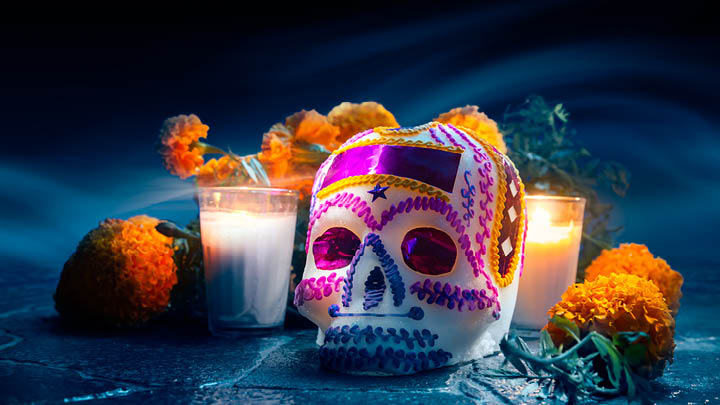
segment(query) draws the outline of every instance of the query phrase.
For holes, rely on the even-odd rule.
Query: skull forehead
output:
[[[350,139],[336,151],[323,163],[315,179],[311,204],[311,212],[316,210],[320,202],[329,200],[343,192],[352,192],[361,199],[372,204],[373,211],[382,212],[403,199],[419,197],[437,197],[459,208],[466,200],[462,195],[463,189],[467,189],[465,180],[468,176],[472,182],[480,163],[476,160],[474,150],[484,152],[484,146],[467,134],[455,134],[446,126],[434,122],[411,128],[393,129],[381,128],[361,133]],[[407,156],[407,161],[415,164],[405,176],[396,174],[401,171],[395,166],[383,171],[373,167],[380,153],[368,149],[378,147],[405,147],[401,154]],[[333,165],[338,157],[346,152],[360,154],[361,162],[353,161],[367,167],[333,176]],[[390,188],[386,199],[373,199],[373,195],[368,192],[377,182]],[[434,160],[424,159],[423,153],[432,153],[429,157]],[[492,163],[488,168],[494,172],[496,167]]]

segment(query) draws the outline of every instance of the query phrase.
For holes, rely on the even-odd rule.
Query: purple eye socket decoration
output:
[[[323,270],[333,270],[345,267],[349,265],[361,243],[359,237],[349,230],[341,227],[334,227],[327,230],[314,241],[312,248],[317,268]]]
[[[406,264],[414,271],[427,275],[440,275],[448,273],[452,271],[457,255],[457,248],[451,237],[444,232],[440,230],[432,228],[415,228],[407,233],[402,242],[401,248],[403,257]]]

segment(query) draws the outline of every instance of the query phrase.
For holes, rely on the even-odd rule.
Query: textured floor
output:
[[[186,402],[341,403],[349,401],[397,403],[542,403],[538,398],[522,396],[523,382],[494,380],[481,376],[484,370],[499,366],[503,357],[495,356],[467,364],[404,377],[349,377],[320,369],[313,330],[289,330],[271,337],[230,340],[210,337],[202,324],[161,324],[139,330],[119,332],[82,331],[62,325],[52,306],[52,294],[57,280],[29,270],[22,272],[0,272],[0,403],[109,401],[167,403]],[[677,327],[675,361],[655,384],[655,402],[663,404],[693,404],[720,403],[720,330],[717,295],[720,272],[717,266],[695,265],[686,269],[680,268],[687,279]],[[612,403],[623,404],[625,400],[615,399]]]

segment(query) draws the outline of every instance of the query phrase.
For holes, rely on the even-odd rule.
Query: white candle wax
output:
[[[296,213],[268,213],[260,214],[241,211],[200,211],[202,241],[204,254],[209,323],[212,332],[219,335],[226,331],[259,328],[272,328],[282,325],[285,313],[296,219]]]
[[[514,326],[535,329],[539,329],[545,326],[548,320],[547,311],[560,300],[562,295],[571,284],[575,282],[579,249],[582,232],[582,222],[578,223],[571,221],[563,226],[551,223],[551,214],[542,206],[528,209],[529,218],[525,249],[525,258],[523,274],[520,282],[518,295],[513,320]]]

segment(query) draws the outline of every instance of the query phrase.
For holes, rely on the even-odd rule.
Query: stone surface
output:
[[[52,295],[57,279],[38,269],[25,269],[21,272],[2,272],[0,278],[0,403],[105,401],[179,403],[199,402],[304,403],[341,403],[351,401],[370,403],[542,403],[537,398],[522,395],[525,382],[493,379],[483,376],[484,372],[501,366],[503,356],[493,356],[466,364],[403,377],[366,377],[341,375],[321,368],[315,343],[316,331],[311,329],[286,330],[273,336],[233,340],[211,337],[202,323],[159,322],[140,329],[117,331],[82,330],[62,323],[53,308]],[[716,296],[720,279],[720,266],[696,265],[680,268],[686,279],[681,309],[677,321],[675,361],[654,384],[654,402],[664,404],[687,403],[720,403],[720,328]],[[605,403],[625,404],[625,399],[617,398]]]

